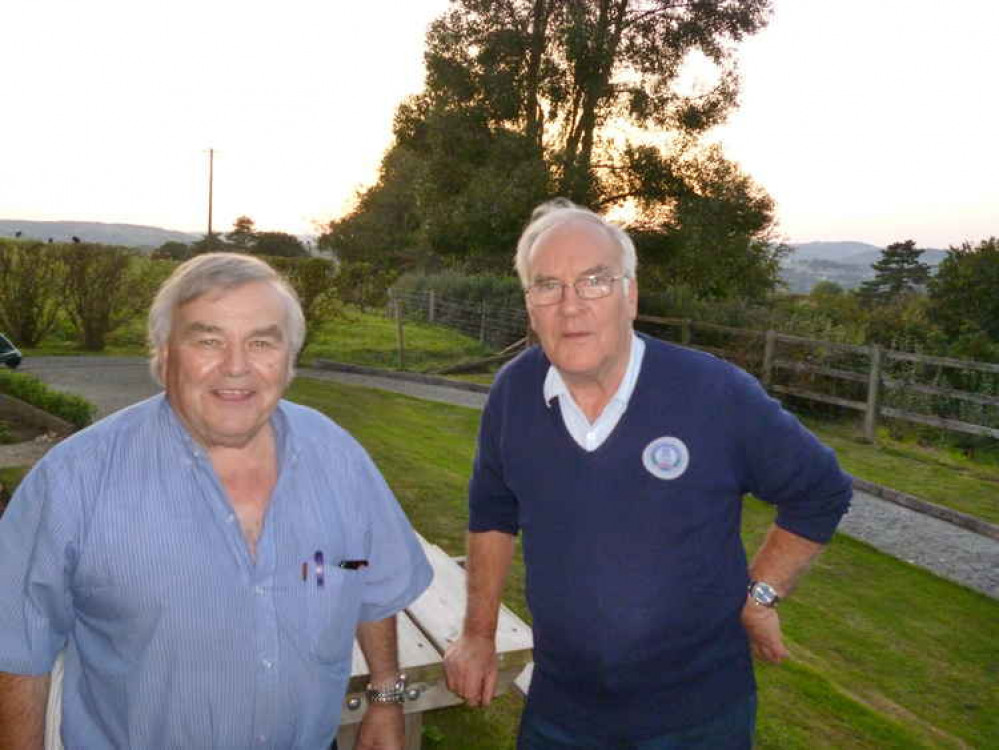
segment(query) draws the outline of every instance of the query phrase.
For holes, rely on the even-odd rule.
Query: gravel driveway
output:
[[[999,599],[999,542],[857,490],[851,511],[840,526],[841,532],[866,542],[884,552]],[[37,357],[25,359],[22,368],[57,388],[82,395],[95,403],[101,417],[160,391],[149,375],[145,359],[114,357]],[[322,370],[302,369],[299,375],[401,392],[419,398],[457,404],[480,409],[486,400],[483,394],[390,378]],[[5,465],[4,456],[5,447],[0,447],[0,466]],[[43,453],[46,446],[38,446],[33,452]]]

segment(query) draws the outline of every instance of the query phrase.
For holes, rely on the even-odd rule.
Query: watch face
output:
[[[775,604],[778,598],[777,594],[773,587],[764,582],[756,582],[753,586],[750,593],[753,599],[760,604],[764,606],[771,607]]]

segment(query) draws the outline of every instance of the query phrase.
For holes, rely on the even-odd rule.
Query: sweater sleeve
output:
[[[490,392],[480,423],[476,454],[469,486],[469,532],[500,531],[516,535],[519,530],[517,498],[505,482],[501,450],[503,425],[502,414],[502,386],[499,379]]]
[[[848,509],[852,495],[852,480],[840,469],[833,450],[823,444],[775,399],[769,396],[755,378],[741,371],[736,371],[732,383],[733,408],[730,417],[736,426],[744,463],[744,490],[777,507],[776,524],[783,529],[819,543],[828,543],[841,519]]]

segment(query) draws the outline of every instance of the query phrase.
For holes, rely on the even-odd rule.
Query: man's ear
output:
[[[166,373],[169,347],[164,345],[156,348],[157,358],[157,377],[161,383],[166,384]]]
[[[634,321],[637,315],[638,289],[637,280],[628,277],[627,282],[627,298],[630,316],[631,320]]]

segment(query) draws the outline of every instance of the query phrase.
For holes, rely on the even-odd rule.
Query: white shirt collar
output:
[[[645,349],[645,342],[633,332],[627,369],[617,390],[607,405],[616,402],[621,406],[622,410],[627,407],[637,382]],[[554,365],[550,365],[543,386],[543,396],[546,406],[550,407],[553,398],[565,395],[572,399],[571,394],[564,380]]]

